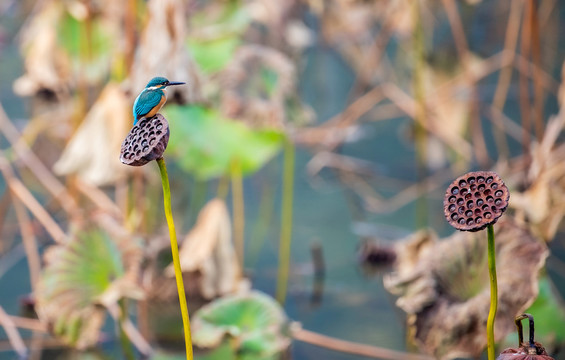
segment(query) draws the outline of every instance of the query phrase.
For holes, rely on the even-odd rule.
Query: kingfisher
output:
[[[150,80],[142,91],[137,97],[133,106],[134,126],[138,121],[138,120],[144,117],[149,118],[156,114],[166,102],[166,96],[165,89],[169,86],[186,84],[183,82],[170,81],[164,77],[155,77]]]

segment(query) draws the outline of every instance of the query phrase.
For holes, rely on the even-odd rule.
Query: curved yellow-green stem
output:
[[[493,225],[488,225],[487,232],[488,230],[488,262],[490,282],[490,288],[491,296],[490,309],[487,322],[487,351],[489,360],[495,360],[494,323],[497,310],[497,281],[496,272],[495,249],[495,241]]]
[[[174,269],[182,317],[184,330],[187,359],[192,360],[193,356],[189,318],[184,286],[180,264],[178,248],[174,223],[172,215],[171,200],[170,186],[165,162],[163,158],[159,158],[157,161],[160,171],[164,196],[164,204],[165,214],[169,230]]]

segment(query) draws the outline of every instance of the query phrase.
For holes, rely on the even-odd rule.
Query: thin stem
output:
[[[412,14],[415,26],[412,38],[412,42],[414,55],[413,74],[413,91],[416,104],[415,112],[414,133],[417,176],[420,180],[427,177],[426,161],[428,154],[427,148],[428,136],[427,132],[424,126],[427,120],[427,115],[423,73],[425,65],[425,57],[424,30],[422,25],[419,1],[413,1]],[[428,223],[427,210],[427,198],[422,181],[419,181],[419,194],[416,206],[416,227],[424,227]]]
[[[244,269],[244,245],[245,223],[245,215],[244,196],[241,163],[238,159],[233,159],[231,166],[232,201],[233,212],[234,234],[234,242],[238,258],[242,269]]]
[[[359,355],[365,357],[392,360],[400,359],[409,360],[433,360],[431,356],[408,353],[375,346],[351,342],[331,337],[324,335],[298,327],[291,326],[290,330],[291,336],[293,339],[324,348],[343,353]]]
[[[294,145],[287,139],[284,144],[283,184],[283,193],[281,209],[281,228],[279,250],[279,261],[276,294],[276,298],[280,304],[284,304],[286,296],[287,290],[289,271],[290,257],[292,226],[293,188],[294,182],[295,149]]]
[[[118,303],[120,307],[121,311],[119,315],[119,319],[117,322],[118,330],[119,334],[119,338],[124,356],[125,359],[131,360],[135,359],[135,357],[132,346],[125,332],[123,327],[123,323],[127,315],[126,303],[126,299],[119,299]]]
[[[170,188],[166,166],[164,159],[162,157],[157,160],[160,171],[163,189],[164,201],[164,206],[166,218],[169,229],[172,254],[177,287],[183,323],[187,358],[189,360],[193,360],[193,355],[188,310],[181,270],[176,233],[172,213]]]
[[[487,227],[488,235],[488,262],[490,282],[491,301],[487,324],[487,328],[488,360],[495,360],[494,325],[497,308],[497,304],[498,300],[497,291],[496,263],[495,258],[495,241],[493,225],[492,224]]]

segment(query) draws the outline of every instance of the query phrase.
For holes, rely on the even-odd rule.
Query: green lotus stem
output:
[[[234,242],[238,258],[242,269],[244,269],[244,245],[245,223],[245,211],[244,200],[243,181],[241,163],[238,159],[234,159],[231,164],[231,174],[232,196],[234,235]]]
[[[279,261],[276,294],[276,299],[280,304],[284,304],[286,296],[289,272],[292,228],[293,185],[294,181],[295,150],[293,145],[288,139],[284,143],[283,185],[283,193],[281,209],[281,228],[279,250]]]
[[[497,310],[497,301],[498,303],[497,290],[496,263],[495,258],[495,239],[493,226],[492,224],[487,226],[488,236],[488,262],[490,282],[490,289],[491,297],[490,308],[487,323],[487,344],[488,360],[495,360],[494,323]]]
[[[183,323],[186,349],[187,359],[192,360],[193,358],[193,354],[189,319],[188,310],[181,270],[176,233],[172,213],[170,188],[166,166],[164,159],[162,157],[157,160],[160,171],[163,189],[165,214],[169,230],[174,269]]]

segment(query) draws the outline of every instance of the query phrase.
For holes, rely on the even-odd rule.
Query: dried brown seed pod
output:
[[[554,360],[552,357],[548,355],[543,345],[534,340],[534,320],[532,315],[525,313],[517,316],[515,319],[516,326],[518,331],[518,348],[509,348],[504,350],[497,358],[497,360]],[[523,329],[520,321],[527,318],[529,319],[529,329],[530,331],[529,342],[523,342]]]
[[[468,173],[458,178],[449,185],[444,197],[444,214],[448,222],[454,227],[459,230],[466,231],[478,231],[484,229],[487,225],[494,224],[506,209],[508,205],[509,195],[508,189],[502,180],[495,172],[487,171],[477,171]]]
[[[121,146],[120,161],[126,165],[137,166],[141,166],[153,160],[161,158],[167,146],[169,138],[169,125],[166,119],[161,114],[157,114],[150,118],[141,118],[135,126],[130,131]]]

